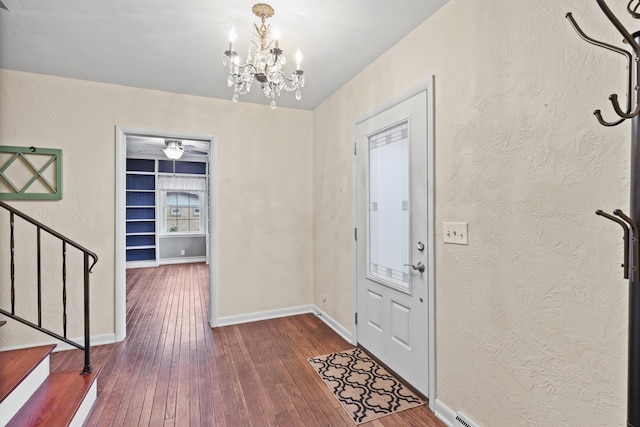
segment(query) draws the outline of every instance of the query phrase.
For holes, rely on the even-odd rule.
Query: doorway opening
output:
[[[212,327],[216,325],[215,295],[215,236],[215,152],[214,137],[206,135],[180,134],[169,132],[116,128],[116,210],[115,323],[116,341],[122,341],[126,336],[126,269],[152,267],[168,264],[203,262],[208,263],[209,313],[209,323]],[[170,158],[166,148],[177,148],[181,151],[179,158]]]

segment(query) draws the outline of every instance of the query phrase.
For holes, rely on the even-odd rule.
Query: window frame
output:
[[[201,215],[203,204],[207,199],[207,191],[169,190],[157,190],[159,194],[158,207],[159,211],[157,217],[160,223],[158,229],[158,233],[160,237],[182,236],[205,236],[207,231],[206,228],[206,215]],[[200,214],[189,219],[198,219],[200,231],[167,231],[167,220],[169,219],[167,216],[167,193],[194,193],[199,195],[199,206],[189,206],[188,211],[191,212],[191,209],[200,209]],[[179,208],[170,208],[173,209],[182,209],[181,207]]]

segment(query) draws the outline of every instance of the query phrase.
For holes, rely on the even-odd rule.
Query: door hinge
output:
[[[354,142],[353,147],[354,155],[357,155],[357,146],[356,142]]]
[[[356,242],[357,240],[357,228],[354,228],[354,238]]]
[[[355,316],[355,325],[359,324],[358,323],[358,314],[356,311]]]

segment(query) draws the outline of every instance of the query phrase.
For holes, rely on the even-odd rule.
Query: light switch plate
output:
[[[444,243],[464,245],[468,245],[468,227],[466,222],[443,222],[443,235]]]

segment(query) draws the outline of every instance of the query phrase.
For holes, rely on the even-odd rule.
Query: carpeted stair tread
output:
[[[81,375],[79,369],[51,374],[34,394],[5,427],[43,426],[52,427],[65,427],[69,425],[100,371],[101,367],[94,367],[93,373]]]
[[[24,349],[6,351],[0,352],[0,402],[4,401],[7,396],[45,359],[55,347],[55,345],[42,346]]]

